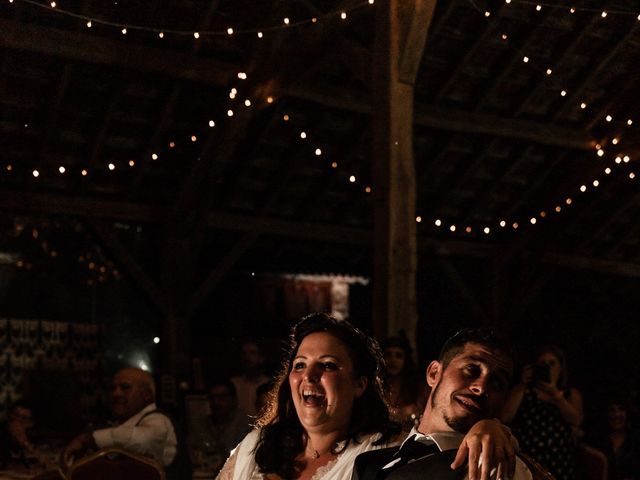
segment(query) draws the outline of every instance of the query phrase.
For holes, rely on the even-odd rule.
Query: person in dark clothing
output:
[[[29,432],[33,426],[33,411],[28,403],[20,401],[13,404],[7,412],[7,421],[0,426],[0,462],[1,468],[5,468],[13,463],[26,464],[26,456],[34,451],[34,446],[29,437]]]

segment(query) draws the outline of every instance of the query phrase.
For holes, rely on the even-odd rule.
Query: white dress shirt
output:
[[[96,444],[100,449],[117,446],[152,458],[167,466],[173,461],[177,450],[177,441],[173,425],[167,416],[159,412],[144,416],[149,412],[158,409],[153,402],[121,424],[115,427],[95,430],[92,434]]]

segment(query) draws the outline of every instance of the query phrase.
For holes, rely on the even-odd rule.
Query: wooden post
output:
[[[416,287],[417,251],[415,209],[415,171],[413,153],[413,122],[414,82],[422,56],[427,33],[436,0],[384,0],[377,2],[376,38],[373,83],[374,107],[373,130],[373,169],[374,229],[374,310],[373,315],[374,333],[380,339],[404,329],[410,341],[415,345],[415,334],[417,322]]]

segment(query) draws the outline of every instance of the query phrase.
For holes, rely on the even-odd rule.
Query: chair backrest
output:
[[[607,480],[608,476],[608,461],[606,455],[601,451],[584,444],[578,447],[576,454],[577,459],[578,475],[582,480]]]
[[[532,480],[555,480],[555,477],[530,456],[519,451],[518,456],[525,464],[529,469],[532,475]]]
[[[111,479],[124,480],[166,480],[164,466],[149,458],[123,449],[115,447],[101,450],[80,460],[71,466],[66,475],[67,480],[107,480]]]

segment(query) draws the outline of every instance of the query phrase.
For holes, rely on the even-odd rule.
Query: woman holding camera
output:
[[[537,349],[536,361],[535,365],[526,365],[523,369],[521,383],[512,389],[503,410],[502,420],[511,425],[514,433],[519,440],[522,451],[530,455],[553,474],[557,480],[573,480],[575,476],[575,442],[574,431],[579,430],[583,417],[582,397],[579,391],[568,386],[565,356],[559,346],[547,345]]]

